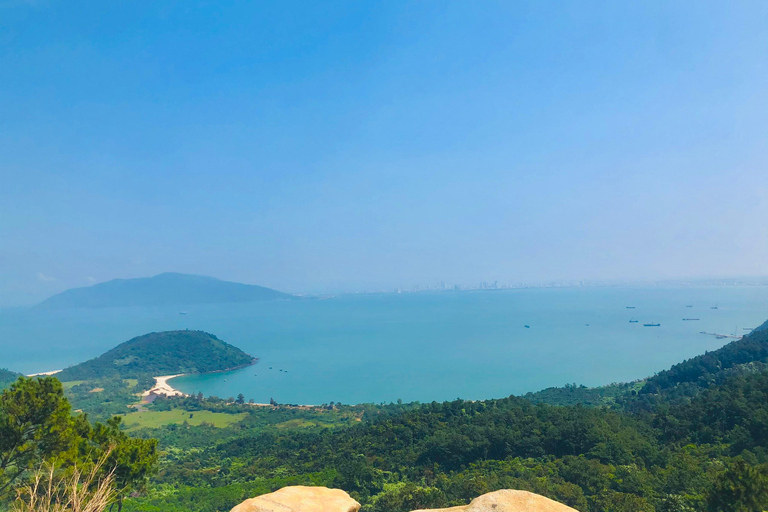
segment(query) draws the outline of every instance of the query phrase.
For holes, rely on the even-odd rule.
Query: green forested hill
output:
[[[659,403],[681,400],[688,400],[706,389],[722,383],[729,377],[739,374],[751,374],[768,369],[768,321],[744,337],[733,341],[718,349],[681,362],[651,377],[636,382],[615,384],[600,387],[590,388],[573,384],[557,388],[549,388],[536,392],[527,394],[523,397],[534,403],[546,403],[552,405],[570,405],[581,404],[591,406],[605,406],[628,409],[648,409]]]
[[[61,381],[77,381],[109,377],[124,378],[136,378],[147,375],[167,375],[185,373],[201,373],[227,370],[254,363],[254,358],[241,350],[219,339],[214,335],[201,331],[180,330],[151,333],[131,339],[98,357],[64,370],[56,375]]]
[[[706,388],[720,380],[731,370],[746,364],[761,364],[768,363],[768,331],[761,326],[757,330],[714,351],[687,360],[673,366],[668,370],[663,371],[648,379],[640,393],[657,393],[669,390],[676,387]]]
[[[6,387],[17,380],[21,375],[15,372],[9,371],[10,370],[0,368],[0,390]]]

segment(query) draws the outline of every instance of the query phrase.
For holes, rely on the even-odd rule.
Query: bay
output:
[[[28,307],[0,310],[0,366],[27,373],[55,370],[92,358],[128,339],[146,332],[186,328],[205,330],[259,358],[257,365],[231,372],[174,378],[172,385],[185,392],[230,397],[241,393],[261,404],[273,398],[280,403],[306,404],[444,400],[496,398],[571,383],[593,386],[641,378],[731,341],[699,333],[703,331],[743,335],[745,327],[756,327],[768,319],[768,287],[590,287],[357,295],[343,295],[334,298],[157,308],[118,308],[46,311]],[[660,327],[644,327],[643,323],[659,323]]]

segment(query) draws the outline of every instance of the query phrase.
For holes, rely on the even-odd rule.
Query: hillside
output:
[[[561,406],[580,404],[590,406],[603,406],[634,409],[646,409],[657,406],[661,402],[685,401],[697,395],[704,390],[720,384],[730,377],[737,375],[747,375],[761,372],[768,369],[768,321],[745,336],[731,342],[718,349],[681,362],[646,379],[628,383],[621,383],[592,388],[575,385],[549,388],[527,394],[522,397],[534,403],[544,403]]]
[[[131,339],[98,357],[66,369],[56,375],[61,381],[76,381],[109,377],[132,378],[149,375],[155,376],[188,373],[201,373],[228,370],[247,365],[256,361],[252,356],[206,332],[185,330],[151,333]]]
[[[173,273],[164,273],[153,277],[130,279],[117,279],[87,287],[70,289],[47,299],[36,306],[43,308],[87,308],[177,305],[248,302],[291,298],[293,296],[265,287],[225,281],[210,277]]]
[[[18,379],[22,375],[15,372],[9,371],[10,370],[0,368],[0,390],[6,387]]]
[[[737,370],[743,365],[768,363],[768,331],[764,324],[751,333],[716,350],[684,361],[673,366],[668,370],[663,371],[648,379],[640,392],[644,394],[667,391],[677,387],[700,388],[705,388],[721,380],[723,376]]]

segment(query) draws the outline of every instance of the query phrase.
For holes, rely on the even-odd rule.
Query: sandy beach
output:
[[[47,376],[55,375],[56,374],[62,371],[63,370],[55,370],[53,371],[36,373],[27,375],[27,377]]]
[[[170,379],[184,375],[185,374],[175,374],[177,375],[159,376],[154,377],[156,383],[152,388],[142,393],[142,396],[149,396],[149,394],[171,396],[188,396],[172,387],[168,382]]]

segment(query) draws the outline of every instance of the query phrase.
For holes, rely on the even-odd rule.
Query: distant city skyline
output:
[[[0,238],[0,306],[32,304],[66,289],[119,278],[145,277],[168,271],[205,275],[297,293],[332,293],[488,282],[643,281],[768,275],[768,2],[500,2],[454,3],[297,2],[194,5],[162,1],[151,3],[9,2],[0,7]]]
[[[340,290],[323,290],[311,292],[303,291],[295,291],[289,292],[299,296],[324,296],[366,294],[403,294],[440,291],[447,292],[460,291],[508,290],[535,288],[611,287],[669,286],[768,286],[768,276],[741,276],[737,277],[705,278],[695,279],[690,278],[653,280],[561,280],[536,282],[516,281],[482,281],[478,283],[447,283],[443,281],[436,284],[412,284],[408,286],[399,286],[392,288],[368,288]],[[87,287],[99,283],[87,283]],[[257,285],[260,283],[243,283]],[[202,276],[217,278],[215,276]]]

